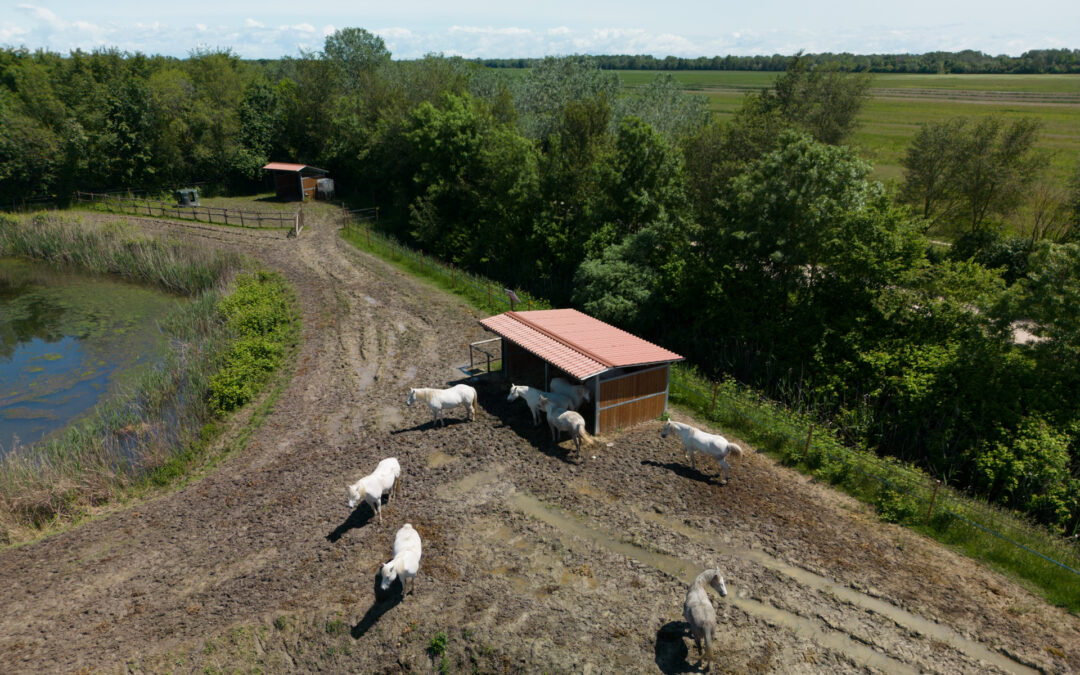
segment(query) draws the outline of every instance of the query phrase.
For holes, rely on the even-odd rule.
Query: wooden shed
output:
[[[264,166],[263,169],[272,173],[274,177],[277,196],[281,199],[305,201],[314,198],[319,180],[326,177],[329,171],[302,164],[271,162]]]
[[[580,411],[593,433],[600,434],[659,417],[667,408],[670,365],[684,357],[573,309],[504,312],[480,321],[481,325],[501,337],[503,371],[513,384],[524,384],[549,389],[550,380],[558,376],[589,387],[592,401],[585,403]]]

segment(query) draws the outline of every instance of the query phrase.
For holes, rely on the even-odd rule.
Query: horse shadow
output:
[[[643,460],[640,464],[666,469],[680,476],[706,484],[722,486],[725,483],[717,477],[702,472],[687,465],[674,462],[663,463],[652,460]]]
[[[705,672],[700,663],[695,667],[688,663],[689,650],[683,637],[689,636],[689,624],[685,621],[671,621],[664,625],[657,631],[654,649],[654,661],[659,669],[667,675],[690,672]]]
[[[403,428],[390,431],[390,435],[395,435],[410,432],[428,430],[440,428],[448,428],[470,422],[466,416],[461,418],[444,418],[443,423],[437,426],[433,420],[417,424],[411,427]]]
[[[373,582],[375,599],[363,617],[349,632],[354,639],[359,639],[369,631],[378,621],[382,616],[402,602],[403,597],[400,591],[400,579],[396,580],[386,592],[381,589],[381,570],[375,573]]]
[[[325,537],[329,542],[335,543],[347,532],[352,529],[362,527],[372,520],[376,515],[374,511],[366,502],[361,502],[350,514],[347,519]]]

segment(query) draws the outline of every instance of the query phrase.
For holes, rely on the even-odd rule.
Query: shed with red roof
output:
[[[549,390],[550,379],[558,376],[589,387],[592,401],[584,404],[581,412],[593,433],[603,433],[659,417],[667,408],[670,363],[682,360],[682,356],[574,309],[519,311],[511,311],[481,320],[480,325],[502,337],[502,358],[504,374],[515,384],[525,384]]]
[[[315,196],[319,181],[326,178],[329,171],[307,165],[281,162],[271,162],[263,166],[263,170],[270,171],[274,176],[277,197],[283,199],[304,201]]]

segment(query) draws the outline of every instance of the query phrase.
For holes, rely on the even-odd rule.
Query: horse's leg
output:
[[[724,482],[727,483],[729,478],[729,466],[727,462],[722,458],[718,457],[717,459],[719,466],[724,472]],[[718,473],[719,476],[719,470]]]

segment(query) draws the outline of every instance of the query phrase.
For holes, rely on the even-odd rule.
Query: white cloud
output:
[[[250,18],[247,18],[244,24],[246,28],[266,28],[265,24]]]
[[[19,4],[18,8],[28,12],[34,16],[47,24],[52,28],[62,30],[67,27],[67,23],[63,21],[53,12],[46,8],[28,4]]]
[[[324,37],[329,36],[334,34],[337,30],[334,25],[328,24],[323,26],[322,33]]]
[[[315,32],[314,26],[308,23],[301,23],[295,25],[291,27],[294,31],[309,33]]]
[[[195,26],[198,31],[202,32],[206,32],[209,28],[204,24],[200,23],[196,23]]]

